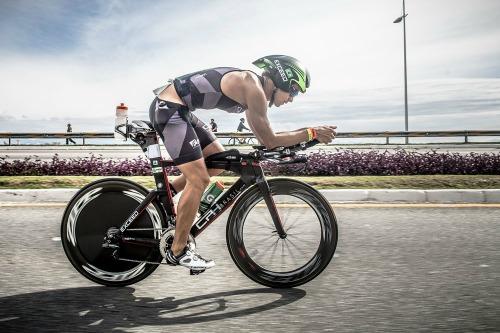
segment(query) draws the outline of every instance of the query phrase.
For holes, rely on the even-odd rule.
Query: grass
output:
[[[427,189],[500,189],[500,175],[421,175],[419,176],[345,176],[323,177],[291,177],[305,182],[319,189]],[[40,189],[63,188],[79,188],[95,180],[110,177],[90,176],[0,176],[0,189]],[[132,180],[148,188],[154,188],[154,182],[152,176],[132,176],[130,177],[119,177]],[[228,188],[238,177],[213,177],[213,179],[221,180]],[[176,177],[170,177],[171,180]]]

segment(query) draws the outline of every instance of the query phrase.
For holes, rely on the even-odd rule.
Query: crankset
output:
[[[159,246],[159,250],[164,259],[166,257],[166,253],[167,251],[172,245],[175,233],[175,227],[171,227],[166,230],[162,235],[160,239]],[[193,251],[196,247],[196,243],[195,240],[191,234],[189,234],[188,241],[188,245]]]

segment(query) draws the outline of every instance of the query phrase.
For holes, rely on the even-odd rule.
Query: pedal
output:
[[[197,275],[204,272],[206,270],[204,269],[200,270],[196,270],[190,269],[190,275]]]

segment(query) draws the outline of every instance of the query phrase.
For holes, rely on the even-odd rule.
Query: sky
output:
[[[325,124],[337,125],[340,132],[361,131],[404,130],[403,24],[393,24],[394,19],[402,14],[402,1],[390,0],[240,1],[236,0],[206,1],[77,1],[55,0],[47,1],[1,0],[0,8],[0,131],[44,132],[65,130],[65,123],[72,122],[74,131],[112,131],[115,106],[122,102],[129,106],[131,119],[147,119],[146,112],[154,96],[151,90],[166,83],[169,78],[202,69],[220,66],[231,66],[258,71],[250,62],[269,53],[293,55],[309,68],[312,77],[310,90],[285,107],[269,109],[269,117],[274,130],[290,130],[301,127]],[[500,125],[500,0],[406,0],[406,11],[409,123],[409,130],[499,129]],[[240,117],[220,110],[197,110],[195,115],[206,121],[215,117],[221,131],[235,130]]]

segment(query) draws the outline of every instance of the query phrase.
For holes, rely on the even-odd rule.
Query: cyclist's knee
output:
[[[208,185],[210,181],[210,177],[203,158],[198,160],[194,161],[180,165],[178,165],[179,170],[182,172],[186,180],[186,188],[203,191]]]
[[[210,177],[208,173],[206,172],[201,172],[198,174],[196,174],[191,177],[190,176],[187,180],[187,184],[186,185],[191,187],[192,188],[202,191],[204,191],[207,186],[209,185],[210,181]]]

